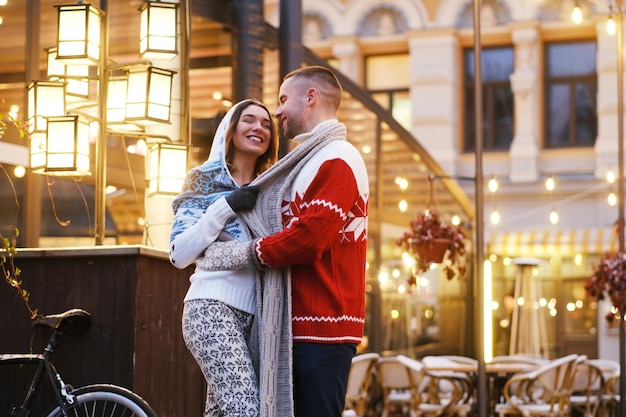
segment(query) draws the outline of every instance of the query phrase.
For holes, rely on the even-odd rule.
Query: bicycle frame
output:
[[[58,344],[57,339],[60,331],[54,328],[52,334],[45,349],[43,354],[0,354],[0,365],[5,364],[32,365],[38,363],[37,368],[22,402],[21,406],[12,406],[10,417],[27,417],[36,395],[38,389],[45,374],[48,375],[56,400],[65,417],[69,416],[65,404],[73,404],[75,396],[67,391],[71,391],[71,386],[65,384],[60,375],[50,360],[51,356]]]
[[[71,309],[60,314],[41,316],[33,319],[32,326],[52,328],[52,333],[42,354],[0,354],[0,365],[32,365],[36,367],[20,406],[12,405],[10,413],[10,417],[26,417],[30,416],[41,382],[47,374],[55,397],[55,401],[45,415],[57,417],[69,417],[70,413],[83,416],[104,416],[104,412],[111,412],[111,416],[131,414],[140,417],[157,417],[155,413],[147,402],[137,394],[123,387],[110,384],[92,384],[75,388],[63,381],[61,376],[52,362],[52,355],[58,345],[58,338],[66,334],[81,332],[87,330],[91,324],[91,318],[88,312],[81,309]]]

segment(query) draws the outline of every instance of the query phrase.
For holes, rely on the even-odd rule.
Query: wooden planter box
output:
[[[205,392],[204,379],[197,365],[185,346],[181,332],[181,320],[183,299],[189,285],[188,278],[194,269],[178,270],[170,264],[166,252],[142,246],[101,246],[89,248],[57,249],[25,249],[17,251],[16,264],[22,270],[21,277],[24,288],[31,293],[30,304],[42,314],[59,313],[71,308],[81,308],[91,313],[93,321],[91,329],[85,334],[65,336],[55,355],[55,362],[65,381],[76,387],[93,383],[114,383],[131,389],[147,400],[159,416],[176,417],[201,416],[203,411]],[[41,352],[49,334],[47,330],[34,332],[30,327],[29,314],[23,302],[9,285],[3,282],[0,286],[0,352],[6,353]],[[25,388],[26,370],[13,366],[0,366],[0,415],[8,414],[9,406],[19,401]],[[43,381],[47,400],[37,405],[44,408],[52,402],[47,386],[48,381]]]

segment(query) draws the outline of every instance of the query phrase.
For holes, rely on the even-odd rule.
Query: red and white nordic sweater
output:
[[[293,342],[336,343],[359,343],[363,335],[365,311],[365,278],[369,184],[364,162],[358,151],[348,141],[333,141],[311,158],[300,171],[283,197],[282,212],[284,230],[277,234],[260,239],[255,248],[261,262],[273,268],[291,265]]]

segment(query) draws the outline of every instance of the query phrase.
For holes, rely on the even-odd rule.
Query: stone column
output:
[[[457,38],[452,31],[439,31],[435,33],[428,31],[419,31],[410,35],[409,42],[411,72],[410,91],[412,107],[412,133],[447,173],[451,175],[457,174],[455,164],[458,157],[458,145],[457,141],[459,120],[458,73],[458,53],[459,47]]]
[[[509,175],[511,182],[531,182],[537,180],[539,175],[538,160],[539,153],[538,132],[538,114],[539,110],[538,89],[538,69],[539,35],[537,29],[533,28],[513,29],[512,36],[515,47],[515,69],[510,78],[511,86],[514,96],[514,118],[515,134],[509,153],[511,162]]]
[[[595,177],[602,180],[606,175],[607,171],[611,170],[617,174],[618,168],[617,152],[618,142],[618,110],[617,105],[618,101],[617,80],[617,42],[615,36],[609,36],[606,32],[604,22],[598,22],[597,27],[597,60],[596,64],[597,72],[597,113],[598,135],[595,142]]]
[[[332,43],[332,53],[337,58],[339,71],[347,76],[359,85],[363,85],[363,69],[363,59],[361,49],[358,43],[358,38],[354,36],[344,37],[333,38]]]

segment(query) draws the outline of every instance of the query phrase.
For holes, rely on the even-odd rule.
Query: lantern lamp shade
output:
[[[28,128],[28,133],[32,134],[36,132],[45,133],[47,128],[47,122],[46,118],[52,116],[61,116],[65,114],[65,96],[66,86],[63,81],[33,81],[27,86],[28,106],[27,118]]]
[[[108,79],[107,106],[107,122],[113,124],[120,124],[124,123],[126,115],[126,102],[128,79],[126,76],[116,76]]]
[[[43,173],[58,176],[79,176],[90,175],[90,165],[89,124],[77,115],[48,117],[46,134],[35,134],[31,139],[31,169],[36,173]]]
[[[51,47],[46,49],[47,55],[47,75],[48,79],[53,78],[63,78],[65,75],[65,64],[61,61],[56,59],[57,57],[57,47]]]
[[[159,123],[169,123],[173,71],[158,68],[151,66],[143,66],[128,69],[128,81],[126,101],[126,122],[144,125]]]
[[[176,195],[180,193],[187,172],[188,150],[186,145],[166,143],[152,143],[148,149],[148,176],[147,180],[148,196],[161,196]]]
[[[47,48],[47,74],[48,80],[57,81],[64,81],[67,83],[66,90],[70,102],[73,96],[82,99],[87,98],[89,94],[89,65],[67,65],[57,59],[57,47]]]
[[[30,165],[32,172],[37,173],[45,173],[46,161],[46,153],[47,147],[46,132],[37,132],[29,135],[30,141]]]
[[[157,59],[169,60],[173,58],[177,55],[177,14],[178,4],[174,3],[148,1],[143,3],[139,9],[141,13],[140,34],[140,54],[142,58],[150,60]]]
[[[94,65],[98,63],[100,56],[100,44],[102,12],[90,4],[78,4],[74,5],[63,5],[57,6],[58,14],[57,55],[57,59],[69,63],[75,64]]]

